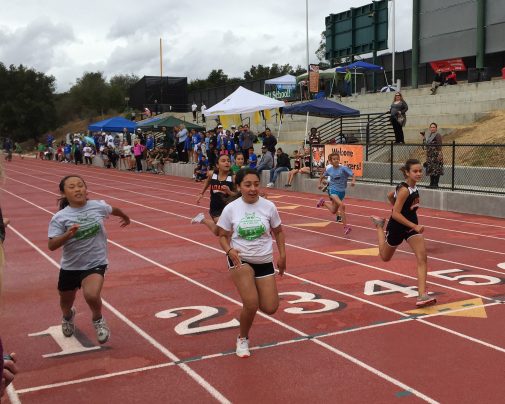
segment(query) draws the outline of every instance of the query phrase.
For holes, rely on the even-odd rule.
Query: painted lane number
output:
[[[298,299],[293,300],[289,300],[288,303],[292,304],[309,303],[314,303],[322,305],[322,307],[318,309],[311,310],[307,310],[301,307],[292,307],[284,309],[285,313],[295,314],[311,314],[327,312],[337,310],[341,308],[341,304],[337,301],[325,299],[318,298],[315,294],[307,292],[283,292],[278,295],[283,296],[289,295],[298,296]]]
[[[435,277],[443,279],[452,281],[456,281],[460,284],[470,286],[480,286],[501,284],[504,280],[500,278],[492,276],[484,275],[478,275],[464,274],[466,271],[459,269],[447,269],[449,270],[430,271],[428,274]],[[454,276],[448,276],[456,273],[463,273],[463,274]]]

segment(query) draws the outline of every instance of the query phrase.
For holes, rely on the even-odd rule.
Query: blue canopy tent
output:
[[[115,132],[122,132],[124,128],[127,128],[129,132],[134,132],[136,127],[136,123],[120,116],[115,117],[111,118],[105,120],[93,123],[88,126],[88,130],[92,131]]]
[[[343,116],[356,116],[360,114],[359,110],[354,109],[327,99],[321,98],[312,101],[296,104],[283,108],[283,114],[296,114],[300,115],[311,114],[309,115],[329,118],[333,118]]]
[[[386,73],[383,67],[369,63],[361,61],[357,61],[352,63],[345,67],[351,70],[354,70],[355,74],[355,91],[357,92],[356,78],[356,74],[358,70],[384,71],[384,74],[386,83],[388,86],[388,82],[387,78]]]
[[[308,130],[308,124],[309,114],[315,116],[327,118],[335,118],[343,116],[359,116],[360,114],[359,110],[351,108],[327,99],[322,98],[311,101],[297,104],[286,107],[283,108],[283,114],[306,115],[306,137]]]
[[[335,71],[341,73],[345,73],[347,69],[354,70],[355,90],[357,93],[357,82],[356,84],[357,78],[358,70],[362,70],[383,71],[384,73],[387,86],[388,82],[384,67],[361,61],[357,61],[345,66],[336,67]]]

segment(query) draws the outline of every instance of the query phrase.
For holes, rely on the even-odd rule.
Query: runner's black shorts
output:
[[[400,245],[405,239],[406,242],[409,238],[421,234],[416,231],[405,226],[397,222],[390,220],[386,228],[386,241],[388,245],[392,247],[396,247]]]
[[[60,269],[58,284],[58,291],[71,291],[76,289],[80,289],[83,280],[90,275],[95,274],[100,274],[103,278],[108,265],[102,265],[86,270],[68,270]]]
[[[247,264],[252,267],[253,271],[254,269],[254,274],[255,278],[261,278],[274,275],[275,271],[275,270],[273,262],[259,264],[255,264],[248,262],[244,260],[241,260],[242,264]],[[235,268],[234,267],[234,265],[229,256],[227,259],[229,269]]]

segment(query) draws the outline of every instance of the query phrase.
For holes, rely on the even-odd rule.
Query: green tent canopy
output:
[[[144,123],[140,122],[138,123],[137,127],[146,130],[161,131],[161,127],[165,127],[169,130],[178,125],[183,124],[188,130],[192,129],[201,130],[205,130],[204,126],[194,124],[180,119],[173,116],[171,116],[158,120]]]

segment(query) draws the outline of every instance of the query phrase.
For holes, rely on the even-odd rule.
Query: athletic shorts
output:
[[[332,194],[333,195],[335,195],[342,201],[343,201],[345,197],[345,191],[340,191],[328,189],[328,194],[331,199]]]
[[[261,278],[269,276],[274,275],[275,271],[274,265],[273,262],[259,264],[255,264],[248,262],[244,260],[241,260],[242,264],[247,264],[252,267],[253,271],[254,269],[254,274],[255,278]],[[231,261],[230,257],[227,257],[227,260],[229,269],[232,269],[234,266],[233,262]]]
[[[409,238],[421,234],[416,231],[408,228],[398,223],[394,222],[390,220],[386,228],[386,241],[388,245],[392,247],[396,247],[400,245],[405,239],[406,242]]]
[[[69,291],[81,288],[81,284],[84,279],[90,275],[94,274],[98,274],[104,277],[105,272],[107,268],[107,265],[102,265],[86,270],[68,270],[60,269],[58,284],[58,291]]]

